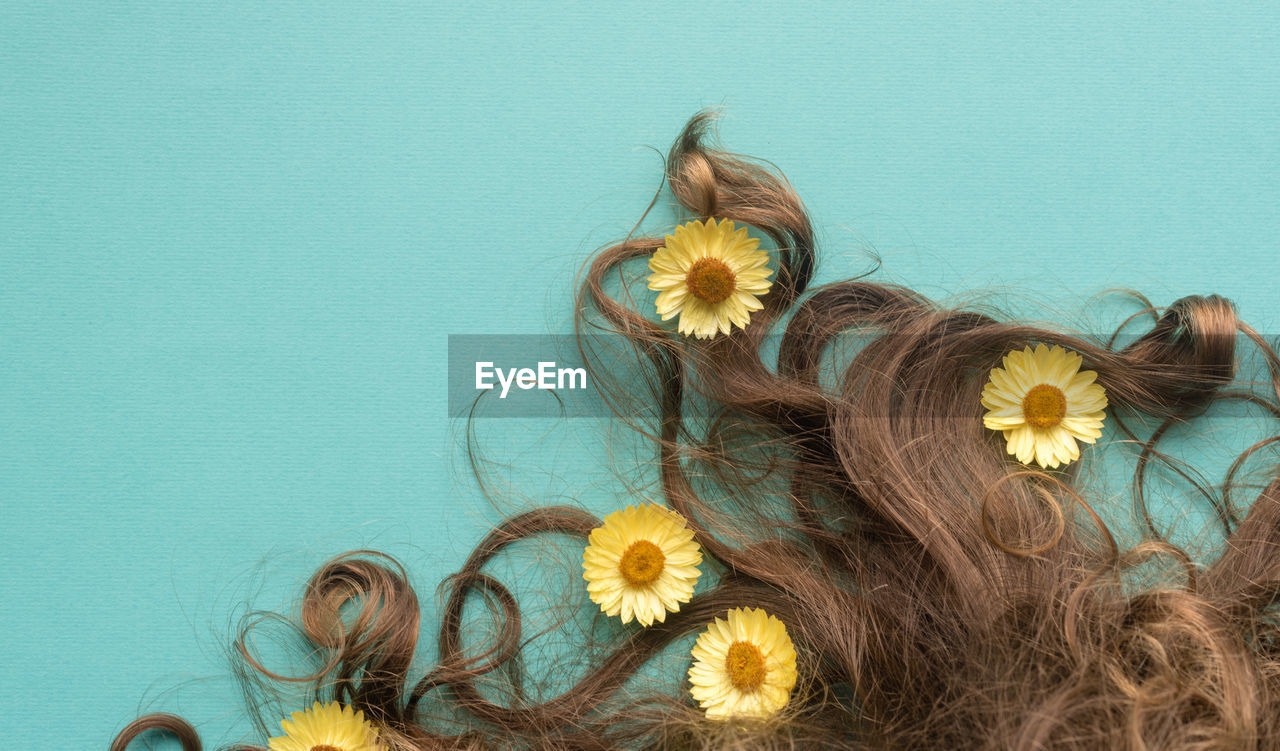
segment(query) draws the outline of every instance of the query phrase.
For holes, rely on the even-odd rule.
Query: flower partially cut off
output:
[[[269,738],[269,751],[386,751],[386,746],[379,742],[377,730],[372,723],[365,719],[362,711],[353,711],[351,707],[332,702],[322,705],[317,701],[310,709],[292,713],[290,719],[280,721],[285,735]]]

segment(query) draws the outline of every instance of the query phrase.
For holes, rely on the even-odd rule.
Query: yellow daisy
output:
[[[986,428],[1003,432],[1007,442],[1007,452],[1026,465],[1033,461],[1043,468],[1056,468],[1080,458],[1077,440],[1092,444],[1100,435],[1108,402],[1103,387],[1095,382],[1097,372],[1080,370],[1082,357],[1059,346],[1048,347],[1041,343],[1034,351],[1028,346],[1022,351],[1012,351],[1002,359],[1004,367],[993,369],[982,394],[981,403],[990,410],[983,418]]]
[[[700,573],[697,567],[702,560],[701,550],[681,516],[660,506],[651,504],[638,507],[629,507],[605,516],[603,526],[593,529],[583,556],[584,575],[590,599],[608,616],[620,615],[624,624],[634,619],[645,626],[665,619],[666,612],[678,612],[681,603],[689,601]]]
[[[362,711],[355,711],[336,702],[332,702],[322,705],[316,701],[310,710],[291,713],[291,720],[281,720],[281,727],[286,735],[269,738],[269,751],[385,751],[386,747],[378,742],[378,734],[376,728],[364,718]]]
[[[733,325],[745,329],[751,312],[764,307],[757,297],[766,294],[771,285],[768,253],[758,248],[758,239],[750,237],[745,227],[735,229],[733,221],[709,218],[703,222],[692,221],[676,228],[673,235],[665,236],[665,245],[655,251],[649,262],[648,289],[660,291],[656,303],[657,311],[664,322],[679,314],[678,332],[702,339],[712,338],[718,333],[729,334]]]
[[[689,671],[692,695],[712,720],[739,717],[767,718],[786,706],[797,679],[796,652],[784,625],[780,620],[761,609],[739,608],[728,612],[727,620],[718,618],[699,636],[691,653],[695,661]]]

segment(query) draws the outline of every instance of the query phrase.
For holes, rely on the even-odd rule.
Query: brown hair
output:
[[[805,207],[776,168],[710,147],[708,113],[691,119],[670,151],[666,179],[674,196],[691,214],[751,225],[773,242],[775,283],[747,328],[704,342],[679,338],[632,298],[637,265],[664,241],[635,235],[598,253],[586,268],[578,302],[578,336],[594,380],[617,417],[654,444],[664,501],[688,520],[715,574],[713,583],[661,624],[612,631],[587,675],[549,700],[527,691],[521,607],[511,589],[485,567],[514,542],[554,533],[582,541],[601,520],[578,508],[548,507],[510,517],[483,540],[448,585],[439,630],[439,660],[422,679],[410,680],[419,629],[419,602],[400,564],[370,550],[340,556],[313,575],[302,601],[299,631],[323,659],[312,675],[289,678],[269,672],[246,645],[247,626],[234,644],[249,672],[269,681],[302,681],[318,699],[332,698],[366,712],[392,749],[843,748],[1191,749],[1280,747],[1280,481],[1270,464],[1247,510],[1233,505],[1247,471],[1280,436],[1262,439],[1238,458],[1217,488],[1159,449],[1171,429],[1230,399],[1280,419],[1280,359],[1221,296],[1185,296],[1162,311],[1147,305],[1151,328],[1124,345],[1003,321],[983,311],[942,307],[902,287],[854,279],[809,290],[817,249]],[[1078,351],[1108,391],[1110,417],[1138,450],[1132,496],[1143,527],[1137,544],[1123,545],[1077,485],[1077,465],[1050,472],[1012,463],[999,435],[983,428],[980,392],[990,370],[1009,351],[1038,341]],[[766,722],[711,722],[679,691],[625,691],[629,679],[664,649],[737,606],[763,607],[785,622],[798,647],[801,679],[785,712]],[[1146,507],[1146,481],[1157,467],[1179,476],[1211,504],[1226,537],[1219,556],[1205,567],[1165,537]],[[189,751],[200,747],[191,725],[170,715],[149,715],[123,729],[112,751],[148,729],[171,730]],[[1267,381],[1260,390],[1236,383],[1241,342],[1262,355]],[[484,649],[467,649],[468,604],[488,607],[492,628]],[[601,356],[602,333],[635,354],[633,368]],[[1139,417],[1158,421],[1150,430],[1133,427]],[[424,717],[431,696],[438,716]]]

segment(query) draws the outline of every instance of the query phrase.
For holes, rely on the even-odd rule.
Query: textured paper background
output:
[[[568,332],[573,275],[592,248],[627,233],[656,188],[663,151],[685,119],[702,106],[724,106],[723,139],[731,149],[773,159],[806,198],[824,242],[821,279],[860,272],[873,248],[886,264],[881,275],[938,296],[996,288],[996,301],[1077,326],[1083,300],[1109,287],[1136,287],[1162,305],[1186,293],[1224,293],[1262,330],[1280,331],[1276,242],[1280,227],[1280,24],[1273,4],[1098,3],[1062,11],[1060,2],[895,4],[870,9],[842,3],[569,4],[45,3],[11,0],[0,6],[0,478],[5,739],[26,749],[99,748],[140,710],[184,711],[214,746],[248,733],[219,649],[241,604],[283,605],[321,560],[356,545],[399,554],[414,573],[430,620],[435,582],[457,567],[495,513],[478,495],[456,450],[458,426],[445,419],[445,336]],[[512,467],[503,477],[536,502],[576,498],[603,510],[618,502],[596,435],[576,421],[568,434],[541,426],[485,426],[486,450]]]

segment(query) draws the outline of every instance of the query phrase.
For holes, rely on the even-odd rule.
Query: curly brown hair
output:
[[[653,444],[665,503],[686,518],[717,577],[690,602],[653,627],[618,631],[587,674],[548,700],[523,691],[521,608],[513,591],[485,568],[513,542],[555,533],[583,540],[601,520],[577,507],[548,507],[512,516],[485,538],[447,584],[436,662],[421,679],[409,680],[420,628],[420,606],[405,571],[391,558],[366,550],[339,556],[311,577],[296,624],[308,643],[326,657],[320,669],[300,679],[274,675],[253,657],[242,632],[235,647],[247,671],[269,680],[303,680],[315,693],[364,711],[391,749],[923,749],[1280,749],[1280,480],[1257,452],[1280,441],[1280,434],[1258,441],[1236,460],[1222,483],[1211,487],[1158,448],[1170,429],[1229,399],[1280,419],[1280,358],[1221,296],[1191,296],[1149,313],[1154,325],[1125,345],[1001,320],[985,312],[940,306],[905,288],[858,278],[810,289],[817,249],[807,211],[793,189],[773,166],[710,146],[711,114],[701,112],[686,125],[668,155],[666,182],[689,214],[749,224],[772,241],[777,270],[772,289],[745,329],[704,342],[681,339],[640,310],[629,293],[635,264],[664,244],[662,238],[634,236],[599,252],[585,268],[578,300],[578,339],[594,380],[615,415]],[[1137,544],[1121,545],[1078,484],[1076,464],[1060,472],[1023,467],[1006,457],[1000,436],[983,428],[979,392],[1001,355],[1030,343],[1057,344],[1079,353],[1105,386],[1113,419],[1138,451],[1132,496],[1144,528]],[[746,605],[764,608],[784,621],[798,648],[801,679],[785,712],[766,722],[715,722],[676,692],[636,695],[621,689],[650,659],[728,609]],[[1163,535],[1146,507],[1146,479],[1156,465],[1181,474],[1209,500],[1227,538],[1217,558],[1203,566]],[[118,751],[147,729],[170,730],[188,751],[201,747],[194,729],[173,715],[149,715],[123,729],[111,747]],[[466,648],[467,604],[484,603],[495,627],[483,651]],[[1266,373],[1260,384],[1242,386],[1235,374],[1245,345],[1260,355]],[[1261,479],[1247,510],[1236,509],[1247,463]],[[601,336],[624,342],[630,361],[600,356]],[[1125,416],[1155,418],[1156,427],[1140,436]],[[449,711],[447,721],[422,711],[427,696]]]

